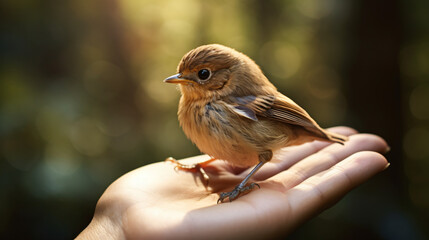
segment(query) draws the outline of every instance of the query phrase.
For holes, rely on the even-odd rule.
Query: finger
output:
[[[307,143],[296,146],[287,147],[280,150],[278,156],[274,156],[273,160],[268,163],[272,163],[279,164],[283,166],[291,165],[298,160],[302,159],[322,149],[327,146],[333,144],[329,142],[319,141],[313,141]],[[347,127],[334,127],[326,130],[336,133],[348,136],[354,135],[358,133],[357,131],[351,128]]]
[[[375,135],[369,134],[358,134],[350,136],[347,142],[343,145],[337,144],[332,144],[313,154],[305,158],[288,168],[288,165],[279,165],[278,169],[273,169],[270,174],[277,174],[270,179],[283,182],[287,182],[288,186],[284,186],[290,188],[296,185],[315,174],[328,169],[340,161],[353,154],[360,151],[374,151],[384,153],[388,148],[387,143],[381,138]],[[260,174],[261,179],[256,180],[262,180],[264,176]]]
[[[272,160],[263,166],[254,176],[255,179],[263,180],[272,176],[283,170],[288,168],[297,162],[315,153],[333,143],[318,141],[310,142],[296,146],[287,147],[275,152]],[[347,127],[335,127],[327,129],[329,131],[345,135],[350,136],[357,133],[357,131],[351,128]],[[246,175],[250,170],[242,173],[242,175]]]
[[[342,134],[348,136],[353,135],[359,133],[357,130],[350,127],[344,126],[338,126],[325,129],[331,132]]]
[[[278,156],[275,156],[273,160],[268,163],[274,163],[279,165],[285,167],[291,166],[293,164],[297,161],[306,157],[320,150],[329,145],[334,144],[330,142],[320,141],[313,141],[301,145],[288,147],[284,148],[279,152]],[[327,129],[332,132],[348,136],[354,135],[358,133],[357,131],[351,128],[345,127],[334,127],[334,128]]]
[[[286,192],[287,199],[290,209],[290,218],[296,220],[295,224],[298,224],[313,216],[323,210],[331,206],[351,190],[355,187],[361,184],[379,172],[387,168],[389,164],[383,156],[374,152],[359,152],[349,157],[327,170],[309,178],[300,184],[291,189]]]

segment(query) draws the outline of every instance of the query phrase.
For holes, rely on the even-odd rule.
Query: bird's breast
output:
[[[198,101],[186,102],[182,98],[179,107],[178,116],[181,127],[188,138],[203,152],[215,158],[229,161],[236,165],[245,166],[255,165],[258,161],[257,151],[245,141],[238,131],[234,117],[226,105],[218,102],[210,101]]]
[[[179,121],[186,135],[198,146],[206,140],[213,142],[233,138],[233,128],[229,119],[227,109],[220,105],[212,102],[195,101],[181,106],[178,113]]]

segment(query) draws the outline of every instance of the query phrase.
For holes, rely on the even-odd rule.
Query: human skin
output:
[[[285,148],[276,153],[275,157],[258,171],[252,179],[260,185],[260,189],[256,188],[232,202],[216,203],[222,191],[231,190],[251,170],[236,168],[223,161],[213,161],[204,168],[210,178],[207,186],[199,172],[193,172],[178,170],[170,162],[159,162],[142,167],[125,174],[110,185],[98,201],[93,219],[87,227],[79,234],[78,239],[264,239],[279,235],[286,235],[307,220],[333,205],[354,188],[388,167],[389,164],[383,155],[389,148],[386,142],[378,136],[369,134],[358,134],[355,130],[345,127],[330,128],[330,131],[350,136],[345,145],[316,141]],[[184,163],[202,162],[210,158],[206,155],[202,155],[180,161]]]

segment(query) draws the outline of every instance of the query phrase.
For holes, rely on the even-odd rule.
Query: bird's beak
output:
[[[176,74],[169,77],[165,79],[164,78],[164,82],[169,83],[179,84],[184,83],[192,83],[193,81],[188,79],[182,78],[180,73],[178,74]]]

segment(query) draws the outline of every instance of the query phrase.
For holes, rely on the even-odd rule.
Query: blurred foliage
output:
[[[0,165],[0,239],[72,239],[89,223],[97,200],[110,183],[126,172],[149,163],[161,161],[170,156],[181,158],[200,153],[181,132],[176,115],[179,93],[174,86],[164,84],[161,80],[174,73],[181,56],[194,47],[209,43],[220,43],[238,49],[253,58],[279,90],[298,102],[323,126],[348,125],[364,131],[377,133],[386,138],[393,150],[387,156],[392,165],[389,170],[351,193],[337,205],[303,226],[292,235],[293,239],[343,239],[347,238],[382,239],[424,239],[429,212],[429,147],[429,28],[428,2],[423,0],[403,1],[278,0],[262,1],[132,0],[82,1],[19,1],[5,0],[0,3],[1,20],[0,115],[1,158]]]

